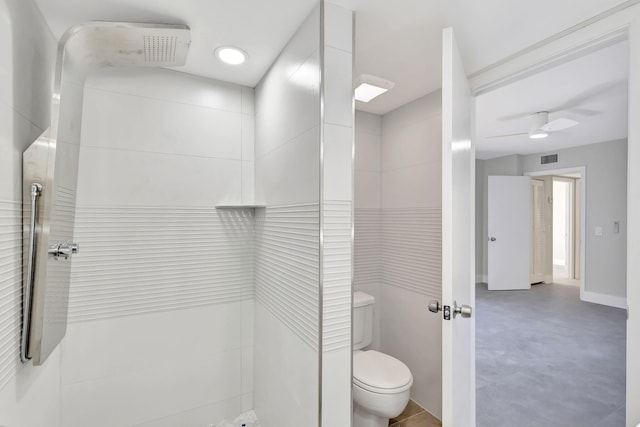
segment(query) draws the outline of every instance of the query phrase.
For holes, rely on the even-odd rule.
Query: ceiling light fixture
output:
[[[367,74],[361,74],[356,80],[355,99],[364,102],[368,102],[380,95],[393,88],[394,87],[394,83],[385,79]]]
[[[529,138],[534,139],[542,139],[548,137],[549,135],[548,133],[540,129],[538,129],[530,132],[529,133]]]
[[[215,54],[219,60],[225,63],[232,65],[239,65],[245,62],[248,56],[248,54],[241,49],[231,46],[222,46],[215,49]]]

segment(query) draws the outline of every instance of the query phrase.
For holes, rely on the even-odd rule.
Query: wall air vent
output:
[[[541,156],[541,164],[545,164],[556,163],[558,162],[558,154],[553,154],[549,155]]]

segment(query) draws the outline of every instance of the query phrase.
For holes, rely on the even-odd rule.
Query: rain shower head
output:
[[[190,44],[190,30],[188,26],[171,24],[153,24],[95,21],[73,27],[66,32],[60,45],[65,47],[67,51],[80,58],[82,63],[92,68],[97,67],[121,67],[126,66],[149,67],[165,67],[185,65]]]

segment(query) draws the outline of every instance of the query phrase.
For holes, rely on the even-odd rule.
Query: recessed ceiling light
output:
[[[364,102],[368,102],[385,92],[394,87],[394,83],[379,77],[364,74],[359,76],[356,80],[355,99]]]
[[[248,54],[241,49],[231,46],[221,46],[216,49],[215,52],[216,55],[221,61],[231,65],[239,65],[245,62],[248,56]]]

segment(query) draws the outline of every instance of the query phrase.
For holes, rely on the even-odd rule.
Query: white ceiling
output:
[[[623,0],[538,0],[532,1],[492,0],[337,0],[357,11],[356,26],[356,59],[355,74],[373,74],[395,82],[395,88],[366,104],[358,102],[357,109],[382,114],[441,87],[441,31],[443,27],[453,26],[467,74],[471,74],[550,36],[624,2]]]
[[[626,138],[627,134],[628,76],[628,43],[625,41],[521,80],[476,98],[476,110],[477,158],[486,159],[512,154],[527,154],[551,151],[569,147]],[[551,133],[549,137],[541,140],[532,140],[526,135],[496,138],[486,138],[490,136],[529,132],[531,124],[530,114],[540,111],[549,111],[549,121],[562,117],[579,121],[579,125],[562,131]]]
[[[356,28],[356,74],[368,73],[394,81],[397,87],[368,104],[358,103],[359,110],[382,114],[441,87],[441,29],[452,24],[455,29],[467,72],[472,73],[536,42],[619,4],[625,0],[547,0],[525,1],[501,0],[332,0],[357,11]],[[316,4],[315,0],[35,0],[57,38],[70,26],[90,20],[113,20],[147,22],[184,23],[192,28],[192,45],[187,64],[181,71],[254,87],[303,19]],[[216,46],[229,44],[240,47],[249,53],[250,60],[240,68],[218,64],[212,53]]]

